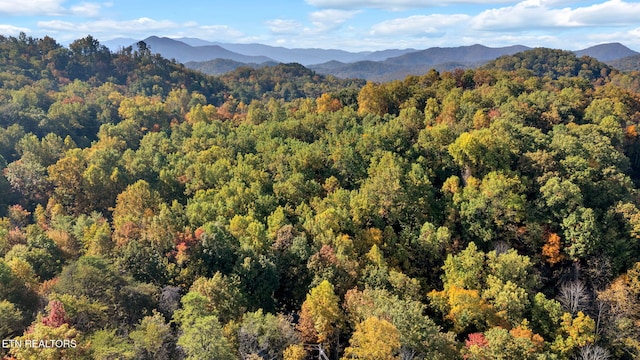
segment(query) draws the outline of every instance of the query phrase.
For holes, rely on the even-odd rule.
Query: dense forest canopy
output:
[[[0,38],[0,296],[0,333],[5,340],[0,354],[18,359],[306,359],[323,352],[331,359],[634,359],[640,357],[640,135],[640,81],[637,73],[622,73],[595,60],[552,49],[537,49],[498,59],[479,69],[409,76],[402,81],[375,83],[321,76],[295,63],[255,69],[241,68],[219,77],[207,76],[151,53],[144,43],[112,53],[89,35],[64,47],[51,38],[35,39],[24,35]],[[56,346],[26,346],[29,339],[60,341]]]

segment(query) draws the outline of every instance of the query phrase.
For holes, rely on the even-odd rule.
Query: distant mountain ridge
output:
[[[248,63],[255,63],[259,64],[264,62],[275,61],[267,56],[255,56],[240,54],[226,49],[218,45],[194,46],[189,45],[183,42],[164,37],[163,38],[152,36],[143,40],[152,52],[161,54],[164,58],[175,59],[182,63],[193,61],[206,61],[214,59],[225,59]]]
[[[624,58],[610,61],[606,62],[613,67],[622,71],[640,71],[640,54],[636,54],[634,55],[628,56]]]
[[[498,48],[492,48],[481,45],[472,45],[447,48],[436,47],[409,53],[381,61],[375,66],[366,62],[361,62],[346,64],[334,63],[328,63],[310,66],[311,69],[323,74],[329,74],[340,77],[356,77],[360,75],[366,75],[365,79],[383,81],[405,78],[407,75],[424,73],[433,68],[439,71],[451,70],[457,68],[469,68],[478,66],[504,55],[509,55],[530,49],[524,46],[513,46]],[[362,74],[363,68],[374,68],[378,70]]]
[[[512,54],[530,49],[529,47],[523,46],[513,46],[497,48],[491,48],[483,45],[475,44],[476,45],[445,48],[435,47],[424,50],[414,52],[385,60],[386,63],[406,66],[430,64],[435,65],[455,61],[461,63],[468,63],[472,64],[492,60],[500,56]]]
[[[188,67],[210,74],[219,75],[243,66],[256,68],[281,63],[299,63],[321,74],[345,78],[359,78],[377,81],[400,79],[412,74],[421,74],[433,68],[439,71],[445,71],[457,68],[475,68],[505,55],[512,55],[532,48],[520,45],[493,48],[478,44],[468,46],[448,47],[434,47],[422,50],[410,49],[391,49],[380,51],[350,52],[342,50],[309,48],[293,48],[275,47],[262,44],[233,44],[213,42],[195,38],[175,39],[153,36],[143,40],[152,52],[183,63]],[[619,43],[607,43],[572,52],[578,57],[585,56],[592,57],[600,61],[613,64],[626,58],[632,58],[640,54]],[[123,42],[132,39],[116,39],[105,44],[113,50],[123,46]]]
[[[603,62],[612,61],[620,59],[631,56],[640,54],[619,43],[610,43],[606,44],[602,44],[593,46],[583,50],[575,51],[573,52],[579,57],[584,55],[592,57],[598,60]]]
[[[391,57],[397,56],[416,51],[416,49],[391,49],[379,51],[352,52],[333,49],[305,48],[291,48],[277,47],[260,44],[239,44],[212,42],[195,38],[184,38],[174,39],[163,37],[151,36],[143,40],[153,53],[158,53],[166,58],[173,59],[184,63],[196,61],[208,61],[216,59],[225,59],[234,61],[261,64],[260,60],[287,63],[299,63],[306,66],[331,61],[349,62],[366,61],[381,61]],[[104,44],[113,51],[126,46],[135,45],[138,40],[119,38],[109,41]],[[243,59],[248,56],[248,61]]]

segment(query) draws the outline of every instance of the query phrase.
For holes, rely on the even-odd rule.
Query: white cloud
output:
[[[348,11],[332,9],[323,10],[311,13],[310,16],[311,21],[316,31],[327,31],[335,29],[341,26],[345,22],[357,14],[360,11]]]
[[[109,2],[100,4],[98,3],[84,2],[74,5],[69,8],[65,8],[63,4],[66,0],[25,0],[21,1],[11,0],[0,0],[0,14],[4,14],[12,16],[54,16],[73,15],[83,17],[95,17],[99,16],[102,8],[113,6]]]
[[[613,32],[604,32],[592,34],[587,35],[585,39],[587,41],[586,45],[591,46],[604,43],[616,42],[620,42],[636,51],[640,50],[640,27],[628,30],[627,29]]]
[[[303,26],[301,23],[295,20],[281,19],[276,19],[267,21],[267,25],[271,32],[278,34],[294,34],[299,33]]]
[[[510,3],[515,2],[512,0],[495,0],[491,1],[475,0],[443,0],[439,1],[435,0],[398,0],[394,1],[376,0],[351,0],[347,1],[341,0],[305,0],[310,5],[322,8],[347,9],[370,8],[376,8],[396,11],[405,9],[431,7],[438,7],[451,4],[477,4],[500,3]]]
[[[11,0],[0,0],[0,14],[17,15],[61,15],[64,11],[62,4],[65,0],[25,0],[21,1]]]
[[[74,15],[85,17],[96,17],[100,15],[102,7],[102,5],[95,3],[82,3],[71,7],[70,11]]]
[[[399,35],[420,35],[441,33],[451,26],[454,26],[469,20],[470,16],[463,14],[454,14],[450,15],[438,14],[430,15],[419,15],[389,20],[373,25],[371,29],[371,35],[378,35],[390,36]]]
[[[244,37],[245,35],[244,33],[236,29],[229,26],[223,25],[208,25],[204,26],[194,26],[189,32],[198,37],[209,39],[213,38],[222,40],[237,39]]]
[[[37,23],[38,27],[47,30],[72,32],[76,34],[96,34],[117,33],[130,34],[151,33],[155,31],[164,31],[168,29],[174,29],[180,27],[180,25],[171,21],[165,20],[155,20],[145,17],[137,19],[124,21],[106,20],[101,20],[79,23],[75,23],[67,21],[56,20],[46,21],[41,21]]]
[[[16,36],[20,34],[22,32],[26,33],[30,32],[30,29],[25,28],[21,27],[17,27],[12,25],[4,24],[0,24],[0,34],[5,35],[12,36]]]
[[[477,15],[472,21],[472,28],[478,30],[532,30],[548,28],[567,28],[609,26],[622,26],[637,23],[637,19],[640,18],[640,3],[630,3],[619,0],[611,0],[606,2],[585,7],[580,7],[573,9],[568,7],[556,8],[548,6],[557,3],[553,1],[526,0],[513,6],[487,10]]]
[[[271,32],[277,38],[266,39],[266,43],[271,43],[278,46],[293,47],[324,47],[328,46],[332,47],[343,38],[352,36],[357,29],[349,28],[347,32],[340,30],[338,35],[335,30],[341,28],[345,22],[360,12],[332,9],[327,9],[310,13],[309,18],[310,24],[306,25],[300,21],[289,19],[276,19],[265,22]],[[265,41],[265,38],[259,40]]]
[[[474,18],[471,23],[473,29],[480,30],[518,30],[542,28],[578,26],[578,23],[571,24],[569,19],[571,10],[567,8],[559,9],[550,9],[543,5],[538,1],[532,0],[528,0],[513,6],[487,10],[481,13]]]
[[[608,26],[619,26],[637,24],[640,18],[640,3],[634,2],[626,2],[618,0],[612,0],[599,4],[595,4],[588,7],[578,8],[572,11],[571,18],[576,22],[591,26],[607,25]]]
[[[75,40],[90,34],[101,40],[121,37],[134,38],[142,38],[153,35],[175,38],[184,37],[193,37],[210,40],[231,42],[238,41],[244,41],[249,38],[242,32],[227,25],[200,25],[194,21],[179,23],[168,20],[158,20],[145,17],[121,21],[109,19],[104,19],[82,22],[75,22],[59,20],[41,21],[36,24],[43,33],[56,34],[63,41]]]

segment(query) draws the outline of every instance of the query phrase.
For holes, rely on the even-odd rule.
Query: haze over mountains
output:
[[[382,81],[400,79],[412,74],[421,74],[433,68],[439,71],[477,67],[501,56],[508,55],[531,49],[530,47],[519,45],[495,48],[479,45],[452,47],[435,47],[423,50],[411,49],[394,49],[366,52],[351,52],[342,50],[311,48],[306,49],[277,47],[260,44],[237,44],[210,42],[201,39],[191,38],[175,39],[153,36],[143,40],[152,52],[185,64],[187,67],[215,75],[223,74],[242,66],[260,67],[283,63],[299,63],[321,74],[332,75],[343,78],[361,78],[369,80]],[[573,52],[578,56],[589,56],[606,63],[615,64],[624,64],[628,68],[633,68],[640,54],[619,43],[606,43]],[[116,39],[103,43],[113,51],[123,47],[137,44],[137,39]]]

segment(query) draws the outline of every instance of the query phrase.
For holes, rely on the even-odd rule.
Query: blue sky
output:
[[[619,0],[578,2],[567,0],[482,1],[478,0],[297,0],[269,1],[247,0],[203,1],[175,0],[171,1],[157,0],[66,1],[62,0],[0,0],[0,34],[16,36],[22,31],[33,37],[50,36],[64,44],[90,34],[102,42],[120,37],[143,39],[152,35],[172,37],[194,37],[212,41],[236,43],[256,43],[293,48],[329,48],[356,51],[395,48],[410,48],[423,49],[435,46],[447,47],[480,43],[489,46],[505,46],[517,44],[575,50],[606,42],[619,42],[640,52],[640,1]]]

